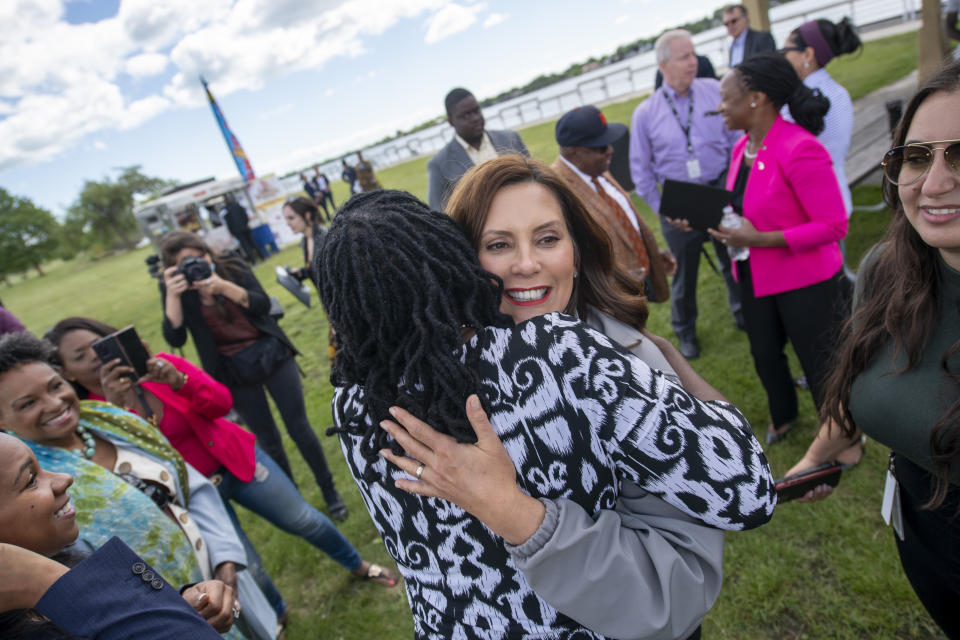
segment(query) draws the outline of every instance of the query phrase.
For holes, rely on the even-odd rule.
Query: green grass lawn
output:
[[[844,476],[835,496],[814,505],[788,504],[778,507],[771,522],[758,530],[727,535],[724,589],[704,624],[704,638],[757,639],[921,639],[942,637],[917,601],[900,567],[891,533],[879,517],[886,449],[871,441],[860,466]],[[240,517],[290,607],[289,639],[409,639],[413,633],[410,612],[402,589],[388,590],[360,583],[307,543],[283,533],[240,508]],[[41,333],[66,315],[89,315],[119,326],[132,324],[155,349],[165,348],[160,332],[161,310],[158,292],[142,261],[150,253],[145,249],[92,262],[79,259],[51,265],[43,278],[33,274],[9,287],[0,286],[0,298],[33,331]],[[322,442],[352,515],[340,528],[369,560],[390,563],[385,548],[364,507],[334,438],[322,436],[331,424],[329,370],[326,358],[327,321],[321,308],[303,308],[274,281],[273,265],[299,263],[299,247],[289,247],[255,270],[267,290],[286,304],[287,316],[280,322],[300,350],[309,415]],[[769,420],[764,394],[754,372],[745,334],[736,330],[725,304],[725,290],[719,277],[704,265],[699,274],[699,335],[704,355],[693,363],[699,372],[738,405],[761,438]],[[869,43],[865,54],[848,62],[861,90],[893,81],[911,69],[906,67],[887,68],[896,51],[914,46],[915,34]],[[775,475],[782,475],[803,453],[818,427],[809,394],[802,391],[800,416],[787,440],[766,450]],[[848,263],[855,266],[863,252],[879,238],[891,218],[889,212],[855,212],[850,226]],[[425,157],[378,172],[383,185],[426,196]],[[534,156],[550,163],[556,157],[552,121],[521,131]],[[285,440],[301,491],[313,505],[324,505],[318,489],[291,441]],[[651,305],[650,330],[671,337],[668,305]],[[639,98],[604,108],[610,120],[627,122]],[[873,204],[880,200],[878,187],[862,185],[853,191],[856,204]],[[334,181],[335,197],[340,204],[346,198],[346,184]],[[647,208],[640,207],[649,224],[659,230],[659,223]],[[197,359],[189,344],[185,355]],[[801,371],[791,353],[793,370]]]

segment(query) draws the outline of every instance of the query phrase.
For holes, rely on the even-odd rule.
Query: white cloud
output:
[[[0,5],[0,131],[0,170],[52,158],[92,132],[136,127],[168,109],[202,105],[205,99],[196,77],[203,74],[219,98],[241,89],[256,90],[272,79],[297,71],[319,68],[334,58],[364,55],[366,38],[381,34],[401,20],[431,12],[429,37],[438,40],[468,26],[486,6],[481,2],[465,8],[445,0],[318,0],[310,3],[299,0],[121,0],[117,16],[97,22],[73,25],[64,22],[61,0],[1,0]],[[123,95],[124,74],[140,78],[156,76],[172,66],[174,73],[165,86],[137,99]]]
[[[107,149],[107,145],[103,141],[98,139],[93,141],[92,144],[93,149],[98,151],[102,151]]]
[[[156,53],[147,53],[134,56],[126,60],[125,67],[126,72],[132,76],[143,77],[156,75],[164,71],[168,64],[168,59],[165,55]]]
[[[509,14],[503,14],[494,12],[489,15],[485,20],[483,24],[483,28],[490,28],[501,23],[506,20],[509,16]]]
[[[473,25],[477,19],[477,14],[486,8],[485,3],[479,3],[466,7],[453,3],[449,3],[431,16],[427,24],[427,33],[424,40],[428,44],[432,44],[464,30]]]
[[[614,24],[618,25],[623,24],[631,20],[632,16],[628,14],[624,14],[619,16],[614,19]]]

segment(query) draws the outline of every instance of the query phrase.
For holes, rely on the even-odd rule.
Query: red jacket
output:
[[[174,391],[166,384],[147,382],[142,386],[155,395],[165,407],[159,428],[184,459],[204,475],[209,476],[223,466],[241,481],[248,482],[253,478],[255,466],[255,436],[238,425],[223,418],[233,406],[233,399],[227,387],[187,360],[172,354],[160,353],[155,355],[169,362],[178,370],[187,375],[187,381],[181,389]],[[91,394],[91,399],[101,399]]]

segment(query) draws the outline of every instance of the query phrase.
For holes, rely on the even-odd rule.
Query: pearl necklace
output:
[[[765,145],[759,144],[756,151],[752,153],[749,150],[750,142],[748,139],[748,142],[744,149],[744,156],[749,159],[756,159],[757,155],[761,149],[765,149]]]
[[[96,442],[92,433],[89,432],[87,428],[79,424],[76,429],[76,434],[82,439],[84,447],[77,448],[72,450],[79,455],[83,455],[87,459],[92,459],[95,453],[96,446]]]

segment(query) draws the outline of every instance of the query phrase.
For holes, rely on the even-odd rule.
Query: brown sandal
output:
[[[392,571],[378,564],[369,563],[366,572],[359,576],[362,580],[374,582],[384,587],[391,588],[398,584],[398,578]]]

